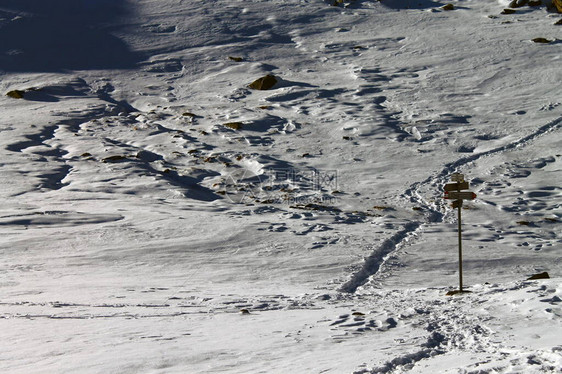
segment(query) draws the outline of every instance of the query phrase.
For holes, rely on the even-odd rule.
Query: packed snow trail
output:
[[[539,137],[546,135],[559,129],[562,123],[562,116],[547,123],[528,135],[509,143],[493,149],[466,157],[461,158],[456,161],[446,165],[438,174],[432,176],[421,182],[414,183],[406,190],[402,196],[421,207],[426,218],[426,222],[412,222],[405,224],[403,228],[377,246],[365,260],[360,269],[352,274],[350,279],[339,288],[343,292],[353,293],[373,276],[377,274],[389,256],[401,246],[405,240],[409,240],[414,232],[422,230],[425,224],[442,223],[445,215],[442,206],[427,202],[419,191],[421,187],[431,186],[436,194],[440,193],[443,185],[448,182],[448,179],[452,173],[460,171],[469,164],[485,157],[523,147]]]

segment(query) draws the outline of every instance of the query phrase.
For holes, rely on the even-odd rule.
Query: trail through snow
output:
[[[559,16],[548,4],[520,6],[506,13],[507,1],[457,0],[449,11],[438,1],[360,0],[338,3],[320,0],[262,1],[187,1],[150,0],[109,2],[60,1],[48,7],[32,0],[9,1],[0,6],[0,108],[0,191],[3,201],[0,222],[0,323],[5,335],[0,365],[4,372],[235,373],[554,373],[562,371],[560,269],[561,127],[562,123]],[[456,217],[441,196],[453,171],[465,174],[478,198],[463,205],[464,280],[471,293],[449,297],[444,294],[457,285]],[[249,84],[269,74],[279,81],[271,90],[254,90]],[[550,279],[525,280],[546,271]]]

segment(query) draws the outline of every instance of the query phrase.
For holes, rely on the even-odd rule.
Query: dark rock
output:
[[[121,161],[126,159],[126,157],[121,155],[116,155],[112,156],[109,156],[103,159],[102,158],[102,162],[106,163],[110,162],[114,162]]]
[[[449,3],[450,4],[446,4],[440,8],[446,11],[454,10],[455,8],[453,4]]]
[[[554,25],[562,25],[562,18],[560,19],[556,22],[555,21]]]
[[[528,3],[529,6],[532,7],[537,7],[542,5],[542,1],[540,0],[530,0]]]
[[[228,58],[233,61],[238,62],[242,62],[245,60],[241,57],[237,57],[229,56]]]
[[[513,14],[516,13],[516,10],[507,8],[505,9],[500,13],[505,15],[509,14]]]
[[[515,8],[522,7],[528,4],[528,0],[512,0],[509,5],[510,8]]]
[[[223,124],[223,126],[236,130],[241,130],[243,126],[243,123],[239,122],[231,122]]]
[[[527,280],[531,280],[546,279],[550,279],[548,272],[544,272],[536,274],[535,274],[528,278]]]
[[[277,83],[278,81],[275,76],[269,74],[265,76],[256,80],[249,85],[250,88],[258,90],[268,90],[274,87]]]
[[[554,5],[558,12],[558,13],[562,13],[562,0],[552,0],[552,4]]]
[[[19,99],[25,98],[24,97],[24,91],[18,90],[11,90],[13,91],[9,91],[6,95],[12,98]]]
[[[549,43],[552,41],[542,37],[539,37],[537,38],[532,39],[533,42],[538,43],[545,43],[543,44]]]

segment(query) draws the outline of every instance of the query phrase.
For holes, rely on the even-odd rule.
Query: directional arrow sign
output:
[[[444,186],[444,189],[446,192],[451,191],[464,190],[469,188],[469,186],[468,182],[463,182],[459,183],[449,183]]]
[[[462,200],[472,200],[476,198],[476,194],[475,193],[470,191],[465,191],[461,192],[449,191],[451,192],[446,192],[444,197],[445,199]]]

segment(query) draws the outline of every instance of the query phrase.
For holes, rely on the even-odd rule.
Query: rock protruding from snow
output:
[[[272,75],[269,74],[256,80],[249,85],[250,88],[257,90],[268,90],[272,88],[276,85],[278,81],[276,77]]]

